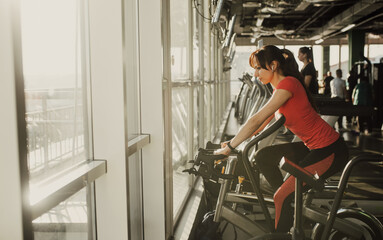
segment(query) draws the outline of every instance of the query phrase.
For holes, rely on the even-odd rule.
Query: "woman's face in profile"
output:
[[[273,74],[271,70],[272,69],[265,69],[257,65],[256,64],[254,70],[255,68],[254,76],[258,78],[263,84],[267,84],[271,81]]]
[[[300,50],[298,54],[298,58],[301,62],[302,61],[305,59],[306,55],[307,54],[303,54]]]

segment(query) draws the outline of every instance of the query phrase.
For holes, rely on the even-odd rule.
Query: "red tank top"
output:
[[[285,126],[289,128],[292,132],[300,138],[309,149],[316,149],[326,147],[333,143],[339,138],[339,134],[328,124],[326,123],[312,107],[307,97],[304,87],[299,81],[299,80],[293,77],[285,77],[278,85],[275,89],[283,89],[289,91],[293,96],[279,108],[279,113],[282,113],[286,119]]]

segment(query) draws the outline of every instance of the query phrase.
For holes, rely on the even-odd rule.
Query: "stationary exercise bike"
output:
[[[291,239],[295,240],[308,239],[323,240],[334,239],[383,239],[383,226],[374,216],[360,209],[346,208],[339,208],[352,168],[361,161],[372,161],[379,162],[383,161],[383,156],[366,154],[355,157],[348,163],[343,172],[330,212],[312,204],[314,192],[319,191],[326,187],[322,179],[309,173],[302,168],[290,162],[286,159],[281,160],[280,167],[290,174],[296,177],[294,226],[289,233],[276,233],[273,220],[269,210],[274,204],[272,198],[265,198],[260,188],[259,180],[254,172],[254,167],[249,160],[249,153],[259,142],[277,130],[283,125],[285,119],[282,115],[280,118],[249,142],[242,151],[233,153],[228,156],[214,155],[214,149],[200,149],[194,161],[194,166],[186,171],[191,174],[200,175],[206,180],[218,181],[220,188],[216,201],[214,215],[210,215],[216,223],[226,220],[246,233],[254,240],[263,239]],[[261,220],[249,218],[238,209],[238,204],[254,205],[261,209],[264,216]],[[240,161],[246,170],[246,177],[251,182],[252,192],[243,192],[241,188],[244,178],[235,174],[235,168]],[[310,221],[315,224],[309,239],[303,231],[303,219]],[[313,188],[307,193],[303,202],[302,181]],[[218,147],[210,144],[209,148]],[[218,165],[222,166],[217,170]]]

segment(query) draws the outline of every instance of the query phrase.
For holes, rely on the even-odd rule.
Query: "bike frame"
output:
[[[272,204],[273,200],[269,198],[264,198],[254,179],[253,189],[255,187],[255,195],[229,191],[230,187],[234,179],[218,179],[221,186],[216,205],[215,212],[214,221],[219,222],[223,219],[233,224],[251,236],[257,236],[267,234],[267,238],[271,238],[269,233],[273,234],[275,231],[271,217],[267,206]],[[363,155],[352,159],[345,168],[338,186],[338,190],[332,207],[330,212],[311,204],[311,200],[308,200],[303,203],[301,199],[303,193],[299,190],[297,191],[298,197],[297,204],[303,207],[296,213],[297,225],[301,226],[303,220],[301,218],[302,216],[314,222],[323,224],[325,228],[322,236],[322,240],[328,239],[331,229],[335,229],[356,239],[360,239],[364,234],[366,229],[350,221],[336,217],[347,183],[348,179],[353,167],[358,163],[362,161],[382,161],[382,157],[372,156],[367,156]],[[237,211],[235,205],[238,203],[260,205],[265,217],[266,223],[266,228],[245,216]],[[232,175],[241,154],[233,155],[228,157],[225,170],[225,174]],[[243,162],[246,169],[250,165]],[[279,234],[275,234],[276,238],[282,236]],[[232,203],[232,207],[227,207]],[[251,174],[251,169],[248,170]],[[300,188],[298,183],[297,188]]]

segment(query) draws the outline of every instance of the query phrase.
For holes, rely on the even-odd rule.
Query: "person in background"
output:
[[[331,98],[335,98],[340,99],[344,102],[347,98],[346,82],[342,78],[342,71],[341,69],[337,69],[336,72],[336,78],[330,81],[331,97]],[[342,119],[343,121],[343,116],[339,116],[338,121],[338,128],[339,130],[343,128]]]
[[[357,65],[354,65],[350,71],[349,70],[349,75],[347,79],[346,88],[348,93],[348,97],[349,103],[353,103],[352,97],[354,88],[357,84],[358,80]],[[347,116],[347,124],[352,125],[354,122],[354,117],[352,116]]]
[[[332,75],[331,71],[328,71],[325,78],[324,79],[324,93],[322,93],[326,96],[331,96],[331,89],[330,84],[331,80],[335,79],[334,78]]]
[[[348,159],[348,148],[344,141],[336,131],[322,119],[315,110],[310,94],[304,85],[303,78],[299,72],[298,68],[293,67],[285,57],[282,51],[275,46],[267,45],[252,53],[249,58],[249,65],[255,69],[254,75],[264,84],[272,84],[274,91],[269,101],[256,113],[247,120],[233,139],[227,142],[221,143],[221,148],[213,153],[227,155],[245,140],[264,129],[271,119],[283,114],[286,119],[284,124],[303,141],[269,146],[263,148],[256,152],[254,159],[258,167],[272,187],[276,191],[274,195],[275,213],[275,227],[277,232],[288,232],[293,223],[293,208],[291,204],[294,197],[295,178],[291,175],[284,181],[278,165],[282,157],[294,162],[313,174],[317,174],[324,179],[330,177],[344,167]],[[308,190],[308,184],[303,189]]]
[[[354,105],[363,106],[372,106],[373,102],[373,98],[372,87],[370,83],[368,81],[368,77],[362,76],[360,79],[360,83],[356,85],[353,91],[352,98],[353,103]],[[359,132],[362,134],[367,133],[365,134],[370,134],[372,131],[372,121],[370,116],[358,116],[358,120]]]
[[[311,94],[318,94],[318,90],[319,88],[318,84],[316,71],[315,67],[313,63],[313,58],[312,49],[307,47],[300,47],[298,55],[298,59],[304,64],[301,73],[303,75],[306,88],[310,91]]]

